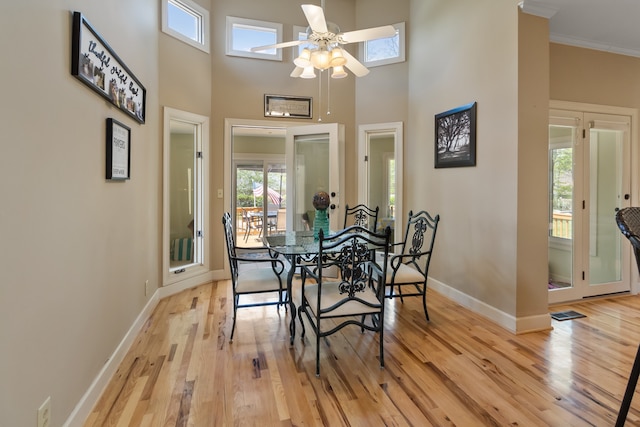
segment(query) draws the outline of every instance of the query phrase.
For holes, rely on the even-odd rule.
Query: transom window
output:
[[[361,46],[361,58],[365,66],[371,67],[401,62],[405,62],[405,23],[401,22],[393,25],[396,30],[396,35],[391,37],[371,40],[363,42]]]
[[[293,26],[293,40],[307,40],[307,27],[297,26]],[[311,43],[305,43],[307,44],[302,44],[293,48],[298,50],[294,55],[294,57],[298,57],[301,53],[304,48],[312,49],[316,46]]]
[[[191,0],[163,0],[162,5],[162,31],[192,46],[209,53],[210,49],[209,44],[209,12]]]
[[[257,52],[252,52],[251,48],[276,44],[282,42],[282,24],[228,16],[226,22],[226,54],[232,56],[236,56],[282,61],[282,50],[275,48]]]

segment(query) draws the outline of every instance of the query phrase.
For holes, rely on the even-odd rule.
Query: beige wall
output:
[[[517,227],[517,270],[516,315],[519,323],[517,328],[525,330],[539,328],[540,325],[531,324],[525,319],[546,315],[548,302],[548,167],[549,65],[548,20],[519,12],[518,67],[518,122]]]
[[[283,40],[288,41],[293,38],[293,25],[306,26],[306,20],[299,3],[288,0],[275,0],[267,2],[243,2],[235,0],[212,1],[212,88],[211,155],[213,162],[210,175],[212,188],[223,188],[226,193],[231,188],[224,188],[223,148],[224,118],[237,118],[255,120],[265,120],[263,94],[313,96],[313,118],[296,120],[301,124],[317,124],[320,117],[324,123],[336,122],[345,123],[347,165],[352,164],[356,151],[355,108],[355,83],[353,77],[331,81],[330,91],[330,115],[327,114],[326,72],[322,81],[323,89],[320,95],[318,87],[319,79],[294,79],[288,76],[294,68],[292,49],[283,49],[283,62],[258,60],[225,55],[225,16],[231,16],[283,23]],[[325,6],[327,19],[338,24],[343,31],[355,30],[354,21],[354,0],[327,0]],[[214,270],[223,268],[224,259],[222,229],[219,224],[224,210],[229,210],[215,199],[212,203],[211,215],[213,239],[219,245],[213,249],[211,263]],[[348,194],[356,192],[354,168],[347,168],[349,172],[346,178],[346,190]],[[349,47],[351,54],[357,53]],[[267,119],[274,124],[278,121]]]
[[[554,100],[578,102],[611,106],[635,108],[640,108],[640,58],[613,54],[605,52],[551,43],[550,48],[550,98]]]
[[[514,320],[516,309],[518,246],[518,181],[527,178],[518,176],[518,84],[518,2],[507,0],[442,2],[438,1],[412,0],[411,5],[409,80],[409,118],[405,156],[405,174],[412,177],[405,184],[405,209],[425,208],[442,216],[431,271],[434,286],[461,299],[478,310],[489,309],[488,314],[495,317],[506,316]],[[434,115],[477,100],[477,163],[476,167],[434,169]]]
[[[3,59],[1,125],[3,131],[0,159],[0,228],[1,244],[0,321],[0,426],[35,426],[37,409],[49,395],[52,399],[51,426],[61,426],[114,351],[146,303],[144,284],[147,279],[155,286],[160,281],[160,145],[158,95],[158,1],[150,0],[97,2],[28,0],[19,2],[4,2],[0,8],[0,47]],[[140,125],[103,99],[70,74],[71,13],[80,10],[147,89],[146,124]],[[131,179],[125,182],[105,181],[105,119],[112,117],[131,127]]]
[[[225,15],[284,22],[285,40],[292,38],[292,24],[305,25],[304,14],[289,1],[253,2],[197,0],[211,11],[212,50],[210,56],[160,33],[159,2],[150,0],[97,2],[30,0],[1,6],[0,25],[3,58],[14,58],[3,66],[3,93],[0,198],[3,279],[0,283],[0,342],[5,343],[0,360],[0,425],[33,425],[36,409],[50,394],[54,426],[64,422],[149,300],[144,295],[145,279],[155,287],[161,283],[162,111],[163,105],[211,117],[210,189],[223,188],[224,118],[263,119],[263,94],[313,96],[315,117],[300,123],[316,123],[320,111],[317,80],[290,79],[292,52],[285,49],[283,62],[269,62],[224,55]],[[541,250],[542,195],[546,195],[545,131],[540,125],[546,109],[548,84],[553,99],[636,107],[640,104],[639,59],[551,44],[549,57],[550,83],[545,76],[546,22],[534,17],[519,17],[516,0],[460,0],[452,3],[434,0],[326,0],[327,16],[346,30],[407,21],[407,62],[373,69],[369,77],[331,82],[331,118],[322,115],[323,122],[337,121],[346,124],[347,203],[356,200],[356,125],[398,121],[405,122],[405,211],[423,208],[442,216],[431,272],[432,286],[506,326],[515,325],[519,319],[546,314],[546,291],[538,282],[546,279],[546,250]],[[138,125],[69,75],[71,10],[80,9],[147,88],[147,124]],[[434,114],[474,101],[478,102],[477,167],[433,169]],[[132,127],[132,180],[113,184],[104,180],[105,118],[114,117]],[[218,198],[210,197],[212,270],[221,270],[225,262],[219,217],[226,208]]]

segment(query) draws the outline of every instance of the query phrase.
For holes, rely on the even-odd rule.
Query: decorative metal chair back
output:
[[[428,322],[429,318],[426,302],[426,294],[428,273],[434,246],[437,227],[440,219],[439,215],[432,217],[427,211],[420,211],[414,214],[410,210],[403,242],[399,244],[401,251],[390,254],[388,260],[386,286],[389,290],[386,294],[387,299],[399,297],[403,303],[405,296],[421,296],[425,316]]]
[[[623,235],[629,239],[633,249],[639,272],[640,270],[640,207],[629,207],[618,210],[616,214],[616,222]]]
[[[624,236],[627,237],[631,244],[634,252],[637,266],[640,272],[640,207],[627,207],[617,211],[615,218],[618,226]],[[640,374],[640,346],[639,344],[634,362],[629,377],[626,389],[621,404],[615,426],[621,427],[625,424]]]
[[[375,232],[377,229],[377,222],[379,210],[379,207],[372,209],[363,204],[359,204],[351,208],[346,204],[345,213],[344,224],[343,228],[347,228],[348,226],[355,225],[370,229]]]
[[[410,211],[404,238],[402,242],[402,248],[401,253],[416,255],[424,252],[426,256],[426,263],[423,267],[419,267],[416,263],[418,262],[418,258],[411,259],[411,262],[422,271],[427,270],[429,265],[431,252],[433,248],[435,240],[435,236],[439,219],[439,215],[432,217],[427,211],[421,211],[414,214]]]
[[[303,330],[301,335],[304,340],[305,330],[302,318],[304,312],[316,335],[316,376],[320,371],[320,338],[334,333],[350,324],[360,326],[362,331],[366,329],[380,333],[379,341],[380,351],[380,367],[384,366],[383,344],[384,316],[384,284],[375,280],[386,276],[386,264],[378,265],[375,261],[375,252],[383,253],[386,258],[389,249],[390,227],[386,228],[383,233],[376,233],[366,228],[358,226],[352,226],[327,237],[321,230],[319,234],[319,250],[316,264],[304,266],[302,270],[302,302],[298,311]],[[338,278],[324,276],[323,271],[330,266],[337,266],[339,271]],[[315,283],[307,283],[307,276],[315,277]]]

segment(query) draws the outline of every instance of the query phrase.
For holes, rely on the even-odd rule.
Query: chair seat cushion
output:
[[[249,293],[275,291],[280,290],[281,283],[287,279],[280,281],[270,266],[265,268],[256,268],[240,269],[237,282],[236,289],[236,293]]]
[[[372,304],[376,304],[376,307],[370,307],[356,300],[351,300],[328,313],[323,314],[321,317],[326,317],[345,316],[378,313],[381,311],[381,305],[374,292],[369,286],[364,291],[356,293],[357,297]],[[347,294],[341,294],[338,288],[339,282],[324,282],[322,286],[322,300],[321,310],[329,307],[346,298]],[[318,284],[313,284],[304,286],[305,296],[310,306],[311,310],[315,313],[318,300]]]
[[[405,264],[400,264],[393,280],[393,284],[406,284],[421,283],[425,281],[425,277],[416,269]],[[387,272],[386,283],[390,285],[392,280],[393,274],[393,270],[389,261],[387,265]]]

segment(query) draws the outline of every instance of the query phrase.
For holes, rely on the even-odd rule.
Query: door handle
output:
[[[630,194],[625,194],[624,197],[625,200],[629,200],[630,198]]]

